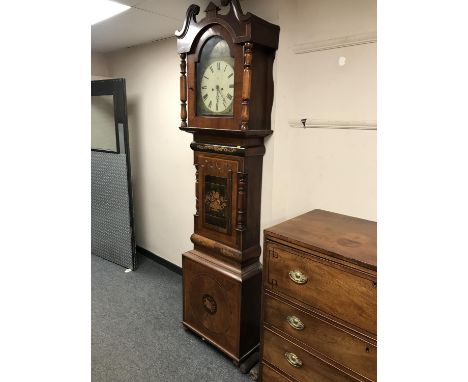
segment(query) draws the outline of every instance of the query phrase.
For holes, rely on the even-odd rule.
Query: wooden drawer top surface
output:
[[[316,209],[267,229],[265,231],[265,236],[279,239],[344,260],[375,271],[377,270],[377,245],[376,241],[377,229],[377,223],[366,220],[330,212]]]

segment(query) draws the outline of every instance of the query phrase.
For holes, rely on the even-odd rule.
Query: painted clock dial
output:
[[[197,64],[197,114],[204,116],[233,116],[234,84],[235,77],[234,64],[234,59],[231,55],[229,47],[226,41],[219,36],[215,36],[207,40],[200,55],[200,60]]]
[[[205,70],[201,79],[200,96],[202,99],[206,108],[213,113],[224,113],[231,108],[234,95],[234,70],[230,64],[226,61],[216,60],[211,63]]]

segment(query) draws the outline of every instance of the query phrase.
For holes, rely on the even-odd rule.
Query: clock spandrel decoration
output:
[[[194,233],[190,236],[195,248],[183,254],[183,325],[201,336],[224,352],[237,363],[249,356],[259,346],[261,290],[260,238],[260,216],[262,163],[265,150],[263,138],[271,134],[271,112],[273,100],[273,63],[279,36],[279,27],[249,13],[244,14],[238,0],[222,0],[220,6],[229,7],[227,14],[221,14],[218,6],[211,1],[206,9],[206,18],[196,21],[200,8],[196,5],[189,6],[182,29],[176,32],[180,66],[181,130],[192,133],[194,138],[191,147],[194,152],[195,178],[195,198]]]

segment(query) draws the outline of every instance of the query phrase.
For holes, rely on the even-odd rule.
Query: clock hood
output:
[[[244,14],[238,0],[222,0],[221,5],[225,6],[230,5],[229,12],[225,15],[217,14],[220,9],[214,2],[210,2],[205,11],[207,16],[197,23],[196,17],[199,13],[200,7],[194,4],[190,5],[186,13],[186,18],[181,30],[174,33],[178,39],[177,44],[178,53],[188,53],[192,51],[197,36],[214,24],[218,24],[224,27],[230,34],[234,43],[242,44],[240,43],[250,42],[275,50],[277,49],[279,37],[279,26],[272,24],[261,18],[250,13]]]

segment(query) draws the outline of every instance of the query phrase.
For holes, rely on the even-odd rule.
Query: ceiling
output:
[[[91,26],[91,45],[93,53],[106,53],[116,50],[146,43],[174,36],[174,32],[182,28],[187,9],[193,3],[200,6],[200,13],[197,20],[205,18],[205,10],[210,0],[112,0],[132,7],[127,11]],[[244,13],[251,12],[259,15],[266,20],[274,23],[278,22],[278,0],[239,0]],[[221,7],[221,14],[227,13],[227,8]],[[213,2],[220,6],[220,0],[213,0]],[[285,0],[289,5],[292,0]]]
[[[91,42],[92,52],[106,53],[115,50],[145,43],[169,37],[174,36],[174,31],[182,27],[185,17],[186,11],[190,4],[195,3],[199,5],[201,9],[199,17],[203,17],[203,12],[210,0],[113,0],[131,7],[131,8],[120,14],[96,24],[91,27]]]

